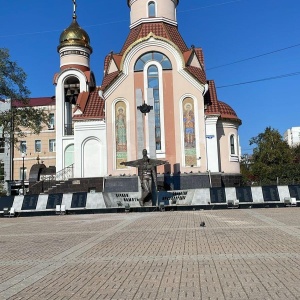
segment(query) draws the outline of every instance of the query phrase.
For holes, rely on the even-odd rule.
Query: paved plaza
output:
[[[256,209],[198,210],[194,211],[104,214],[6,218],[0,218],[0,299],[40,299],[205,299],[282,299],[300,299],[300,208]],[[206,227],[200,227],[200,222],[205,222]]]

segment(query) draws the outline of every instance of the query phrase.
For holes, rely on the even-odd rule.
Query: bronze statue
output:
[[[142,152],[143,154],[143,158],[134,161],[122,162],[121,165],[136,167],[138,168],[138,174],[140,178],[141,182],[142,194],[141,198],[139,201],[141,206],[144,206],[144,204],[152,199],[152,182],[154,183],[154,187],[156,191],[157,189],[157,180],[156,167],[160,165],[163,165],[168,163],[167,161],[152,159],[149,158],[147,154],[147,150],[145,148]]]

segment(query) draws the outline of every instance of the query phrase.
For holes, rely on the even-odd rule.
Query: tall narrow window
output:
[[[21,141],[20,144],[20,152],[22,153],[26,153],[27,147],[26,141]]]
[[[148,3],[148,16],[151,17],[156,17],[156,11],[155,13],[156,8],[155,6],[155,2],[152,1]]]
[[[55,120],[54,119],[54,113],[50,113],[49,116],[49,129],[54,129]]]
[[[122,101],[118,101],[115,105],[115,126],[116,148],[116,168],[118,169],[122,169],[127,167],[123,165],[121,165],[121,162],[127,161],[127,138],[126,117],[126,104]]]
[[[5,151],[5,142],[4,138],[0,138],[0,153],[4,153]]]
[[[155,121],[155,134],[156,146],[156,150],[160,150],[162,149],[161,144],[161,132],[160,111],[160,102],[159,81],[159,77],[158,70],[157,66],[153,65],[150,65],[147,72],[148,80],[148,88],[152,88],[153,90],[154,103]]]
[[[0,182],[4,181],[5,176],[4,167],[4,162],[2,161],[0,161]]]
[[[56,140],[54,139],[49,139],[49,152],[55,152],[56,150]]]
[[[235,153],[235,141],[233,133],[230,137],[230,147],[231,155],[234,155]]]
[[[35,140],[35,152],[40,153],[41,151],[41,140]]]

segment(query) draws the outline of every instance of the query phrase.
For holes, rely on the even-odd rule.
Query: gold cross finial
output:
[[[76,13],[76,6],[77,8],[76,0],[72,0],[73,2],[73,19],[76,19],[77,18]]]

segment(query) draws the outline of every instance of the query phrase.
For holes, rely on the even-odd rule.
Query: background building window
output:
[[[2,161],[0,161],[0,184],[3,180],[4,181],[5,176],[4,167],[4,162]]]
[[[54,139],[50,139],[49,142],[49,152],[56,152],[56,140]]]
[[[27,148],[26,141],[21,141],[20,144],[20,152],[22,153],[26,153]]]
[[[50,129],[54,129],[55,122],[54,113],[50,113],[49,116],[49,123],[48,128]]]
[[[20,178],[19,176],[20,180],[23,180],[23,175],[24,173],[24,180],[28,179],[27,178],[27,169],[28,168],[24,167],[24,171],[23,173],[23,168],[21,166],[20,171]]]
[[[36,152],[40,153],[41,151],[41,140],[35,140],[35,152]]]
[[[0,138],[0,153],[4,153],[5,151],[5,142],[4,138]]]

